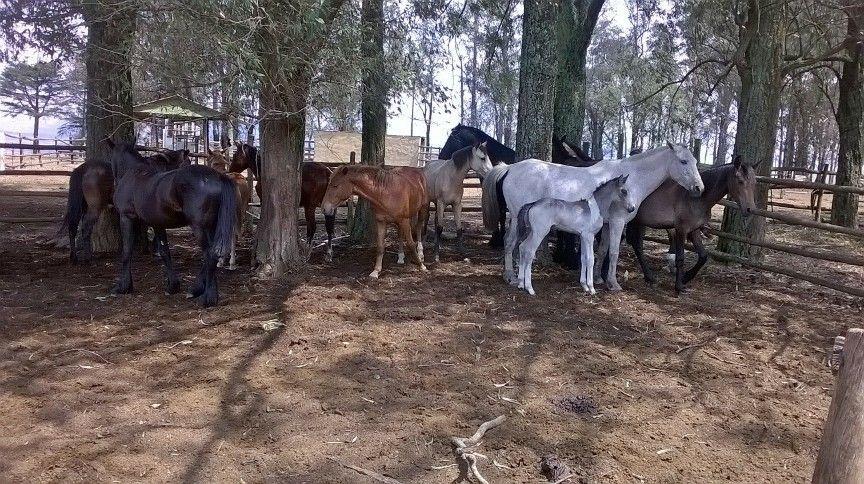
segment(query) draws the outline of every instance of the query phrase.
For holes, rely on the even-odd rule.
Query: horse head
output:
[[[219,172],[224,173],[228,172],[229,163],[228,159],[226,155],[226,150],[222,149],[214,151],[208,148],[207,155],[207,165]]]
[[[350,174],[347,166],[338,166],[331,174],[325,194],[321,204],[322,210],[326,217],[330,217],[335,216],[336,209],[339,205],[347,200],[353,193],[353,184],[350,179]]]
[[[704,190],[704,185],[698,170],[697,161],[690,150],[683,146],[667,142],[667,148],[671,151],[674,158],[668,166],[668,175],[679,184],[690,192],[692,196],[700,196]]]
[[[488,152],[487,143],[486,141],[476,144],[472,146],[472,155],[470,161],[470,166],[482,179],[493,167]]]
[[[233,172],[240,173],[247,169],[252,169],[253,173],[257,176],[257,148],[243,142],[235,141],[236,149],[232,157],[231,162],[228,168],[228,172]]]
[[[741,212],[744,217],[749,216],[755,205],[756,177],[756,167],[758,164],[752,166],[742,162],[741,155],[736,155],[733,160],[734,175],[727,179],[727,184],[728,191],[732,199],[738,203]]]
[[[597,162],[585,153],[581,148],[572,146],[566,141],[566,137],[559,138],[553,134],[552,139],[552,163],[578,167],[585,167],[593,165]]]

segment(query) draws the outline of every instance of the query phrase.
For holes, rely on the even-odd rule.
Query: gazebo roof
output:
[[[206,119],[225,119],[226,116],[218,111],[178,95],[174,95],[137,105],[133,109],[134,116],[139,119],[154,118],[166,118],[179,121],[190,121]]]

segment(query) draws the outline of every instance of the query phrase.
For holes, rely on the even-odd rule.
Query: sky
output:
[[[388,118],[388,134],[399,135],[407,135],[411,134],[410,101],[410,96],[403,96],[393,102]],[[442,146],[446,140],[450,130],[460,121],[458,106],[448,114],[441,109],[434,113],[430,137],[432,146]],[[32,118],[21,116],[11,117],[5,114],[0,114],[0,139],[6,133],[6,142],[12,142],[8,134],[22,133],[28,137],[32,135],[33,122]],[[623,28],[627,27],[628,21],[625,0],[607,0],[602,14]],[[459,76],[458,71],[451,69],[442,69],[437,72],[438,80],[450,90],[452,97],[457,98],[459,90]],[[62,122],[53,118],[43,118],[40,122],[40,138],[54,138]],[[425,126],[418,109],[415,113],[414,135],[425,136]],[[397,108],[401,106],[401,113]],[[455,58],[452,64],[456,65]]]

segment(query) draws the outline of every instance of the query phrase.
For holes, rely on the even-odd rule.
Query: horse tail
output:
[[[540,202],[540,200],[523,205],[518,214],[517,221],[518,244],[520,244],[530,236],[532,231],[529,212],[534,206]]]
[[[84,196],[83,185],[83,178],[87,165],[82,165],[74,169],[70,177],[67,204],[67,208],[58,232],[58,237],[64,229],[68,229],[70,236],[70,244],[72,238],[77,232],[79,223],[87,209],[87,203]]]
[[[234,228],[237,221],[237,190],[235,184],[230,178],[225,175],[219,175],[220,189],[220,198],[215,230],[213,236],[213,242],[211,246],[211,255],[215,257],[226,257],[230,255],[231,245],[234,234]]]
[[[484,177],[481,185],[482,189],[482,194],[481,201],[484,227],[488,230],[496,230],[501,216],[501,205],[498,194],[499,182],[505,176],[510,165],[500,164],[492,168],[492,170]]]

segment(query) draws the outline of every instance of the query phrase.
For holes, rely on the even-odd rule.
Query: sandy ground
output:
[[[66,253],[47,244],[54,226],[0,224],[0,475],[3,482],[220,481],[249,482],[374,482],[336,461],[415,483],[449,483],[458,475],[448,438],[471,435],[482,421],[506,414],[507,422],[487,434],[480,448],[482,473],[492,482],[542,482],[540,458],[553,453],[572,468],[575,482],[798,482],[809,481],[834,380],[822,361],[832,338],[861,323],[863,301],[788,278],[710,262],[685,294],[676,298],[668,273],[652,288],[636,274],[629,249],[622,250],[622,292],[583,296],[574,274],[549,265],[535,268],[535,298],[502,283],[500,254],[486,247],[476,216],[470,216],[466,252],[447,246],[440,261],[425,274],[395,264],[395,254],[388,254],[380,281],[368,281],[372,250],[338,246],[333,264],[325,264],[318,248],[307,268],[278,283],[256,281],[247,269],[220,273],[221,306],[205,312],[180,296],[163,296],[162,270],[153,256],[137,255],[133,267],[136,293],[116,298],[107,294],[117,270],[113,256],[104,256],[89,267],[68,265]],[[771,236],[864,255],[863,243],[772,224]],[[47,216],[62,214],[65,199],[8,197],[0,200],[0,215]],[[767,260],[862,284],[862,271],[772,253]],[[170,233],[179,269],[188,285],[198,267],[198,253],[185,230]],[[662,266],[662,247],[648,243],[652,264]],[[248,240],[241,252],[241,262],[248,262]],[[25,182],[0,180],[3,188]],[[45,189],[45,184],[27,182],[28,188]]]

